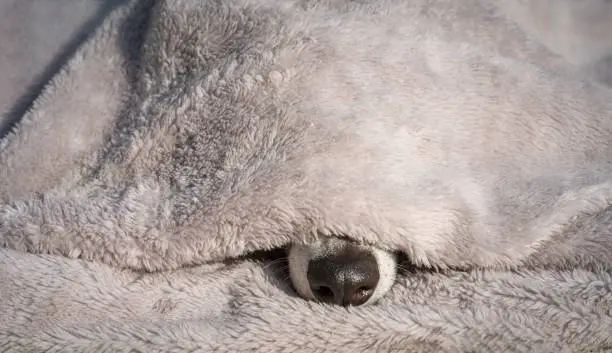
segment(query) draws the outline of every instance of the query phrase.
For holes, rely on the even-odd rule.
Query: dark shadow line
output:
[[[32,81],[26,88],[25,92],[20,96],[7,113],[5,122],[0,125],[0,140],[5,137],[14,129],[21,119],[24,114],[32,107],[34,101],[46,86],[83,44],[103,22],[108,15],[117,7],[125,1],[104,1],[104,3],[93,16],[89,19],[76,31],[76,35],[63,46],[55,57],[43,70],[40,74],[36,75]]]

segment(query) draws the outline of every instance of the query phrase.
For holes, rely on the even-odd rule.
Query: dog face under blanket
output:
[[[331,237],[321,239],[313,244],[306,245],[292,244],[288,250],[288,266],[291,280],[297,292],[304,298],[346,306],[351,305],[360,305],[374,303],[389,291],[395,280],[397,268],[397,255],[371,246],[365,246],[340,238]]]
[[[334,294],[332,302],[357,304],[376,299],[391,286],[394,269],[380,254],[404,253],[413,264],[433,268],[511,268],[522,265],[553,266],[610,266],[609,203],[612,196],[612,90],[578,78],[564,61],[530,39],[500,14],[496,2],[469,0],[404,1],[179,0],[175,1],[137,1],[115,13],[97,33],[98,43],[84,46],[45,90],[14,132],[3,139],[0,148],[0,245],[24,251],[49,253],[102,262],[117,267],[151,271],[168,270],[294,244],[293,259],[296,287],[304,297],[324,297],[331,286],[309,282],[305,262],[320,259],[317,249],[327,236],[341,234],[359,245],[338,252],[357,260],[376,258],[378,274],[362,270],[364,278],[357,294]],[[355,255],[362,246],[373,247],[382,251]]]

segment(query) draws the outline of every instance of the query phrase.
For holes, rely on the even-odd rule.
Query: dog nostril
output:
[[[356,294],[363,295],[367,295],[372,293],[374,289],[370,287],[366,287],[365,286],[358,288],[355,292]]]
[[[320,300],[329,301],[333,300],[334,294],[330,287],[325,286],[321,286],[317,288],[312,288],[313,292],[314,295]]]
[[[373,293],[374,292],[374,288],[362,286],[354,291],[353,293],[349,295],[349,299],[348,300],[350,305],[359,305],[363,303],[369,299]]]

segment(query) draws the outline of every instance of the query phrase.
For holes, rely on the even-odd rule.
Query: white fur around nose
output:
[[[311,256],[311,249],[309,246],[298,244],[293,244],[289,246],[288,257],[288,264],[291,280],[295,290],[302,298],[313,300],[314,296],[310,288],[307,277],[308,264]]]
[[[372,248],[372,253],[376,259],[379,273],[379,280],[374,292],[365,304],[370,304],[374,303],[384,296],[391,288],[394,284],[397,272],[397,260],[395,255],[381,249],[376,248]]]

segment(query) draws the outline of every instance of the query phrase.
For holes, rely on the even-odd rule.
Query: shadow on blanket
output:
[[[68,42],[63,44],[51,62],[46,65],[42,71],[32,78],[24,92],[0,120],[0,139],[6,136],[17,124],[22,117],[30,108],[37,95],[43,90],[45,86],[58,72],[83,44],[88,39],[89,35],[97,29],[111,12],[125,0],[102,0],[102,5],[97,12],[75,31],[75,33]],[[18,38],[11,38],[11,40],[18,40]],[[28,10],[28,5],[24,7]],[[27,16],[22,15],[27,20]],[[7,59],[11,58],[10,54]]]
[[[406,352],[602,352],[612,350],[612,302],[611,257],[612,89],[583,77],[585,73],[528,36],[504,14],[524,3],[480,0],[455,1],[225,0],[133,0],[115,9],[44,89],[18,124],[0,143],[0,318],[0,349],[4,352],[70,351],[75,352],[401,351]],[[304,301],[291,290],[282,253],[274,252],[292,242],[307,243],[332,233],[405,254],[411,266],[427,270],[405,272],[378,306],[343,308]]]

